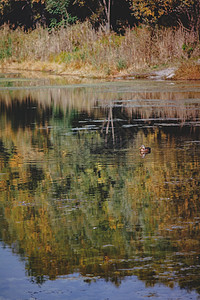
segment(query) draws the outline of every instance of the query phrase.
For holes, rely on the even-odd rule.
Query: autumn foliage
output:
[[[173,26],[181,23],[186,27],[192,27],[198,30],[200,23],[199,18],[200,8],[200,4],[199,0],[114,0],[100,0],[96,1],[92,0],[84,1],[86,0],[57,0],[0,0],[0,24],[7,23],[11,24],[15,27],[20,26],[24,26],[24,28],[32,28],[39,24],[52,27],[69,24],[77,21],[81,21],[89,20],[96,29],[100,26],[105,26],[108,30],[112,29],[116,31],[123,32],[124,27],[136,25],[140,23],[144,23],[153,26],[158,25]]]

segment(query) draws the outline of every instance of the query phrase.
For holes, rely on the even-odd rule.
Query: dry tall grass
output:
[[[37,62],[37,69],[48,69],[57,67],[61,72],[72,70],[87,70],[105,74],[115,74],[123,70],[135,71],[140,69],[173,63],[181,59],[200,55],[200,46],[198,37],[195,32],[186,30],[182,27],[176,29],[170,28],[158,29],[153,31],[146,27],[142,27],[131,29],[127,29],[124,36],[119,36],[114,33],[106,34],[103,30],[95,31],[89,23],[85,22],[74,25],[67,28],[61,28],[58,30],[49,31],[41,27],[27,33],[20,29],[14,31],[10,30],[7,26],[3,26],[0,30],[0,62],[6,64],[15,62],[23,64],[24,68],[31,68],[32,62]]]

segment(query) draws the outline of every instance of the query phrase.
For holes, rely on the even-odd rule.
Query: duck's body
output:
[[[147,154],[151,152],[151,148],[149,147],[145,147],[143,144],[140,148],[140,153],[143,154]]]

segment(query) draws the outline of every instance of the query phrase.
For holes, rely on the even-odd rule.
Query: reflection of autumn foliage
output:
[[[189,264],[198,270],[197,262],[190,252],[199,251],[199,170],[199,149],[193,142],[199,135],[199,129],[190,129],[190,137],[185,127],[178,127],[177,132],[171,133],[167,127],[138,129],[126,145],[118,149],[105,149],[103,139],[99,130],[88,132],[81,131],[75,135],[71,133],[70,128],[77,125],[78,114],[75,108],[63,112],[61,106],[50,109],[47,105],[48,110],[36,108],[34,123],[19,124],[16,128],[12,125],[13,118],[5,111],[0,115],[2,127],[0,134],[0,192],[0,204],[1,218],[0,235],[3,242],[11,246],[14,251],[27,259],[26,263],[27,273],[41,283],[46,276],[54,280],[57,276],[78,272],[85,276],[100,276],[119,284],[123,276],[135,274],[150,286],[159,281],[171,286],[178,280],[184,288],[183,274],[188,281],[187,275],[182,270]],[[152,153],[144,159],[139,156],[138,149],[142,142],[152,146]],[[96,113],[96,118],[100,119],[106,113],[106,109]],[[131,110],[124,108],[131,123]],[[94,117],[90,106],[86,112]],[[121,141],[123,136],[119,129],[120,135]],[[175,136],[179,134],[179,141]],[[181,257],[181,264],[177,265]]]
[[[125,117],[130,123],[133,118],[151,119],[147,121],[151,124],[152,118],[156,119],[161,118],[166,119],[170,118],[172,122],[178,120],[179,123],[183,125],[185,121],[196,121],[199,115],[199,111],[196,106],[198,105],[195,101],[199,96],[198,90],[190,92],[184,92],[188,85],[179,83],[173,87],[168,86],[168,90],[163,91],[163,87],[158,83],[153,89],[148,82],[139,81],[132,86],[130,84],[130,89],[123,93],[123,89],[119,96],[117,83],[99,85],[98,89],[93,86],[83,86],[72,88],[52,88],[47,89],[37,88],[32,90],[26,89],[22,89],[16,90],[14,94],[5,92],[1,94],[0,103],[0,113],[6,113],[8,117],[12,115],[12,121],[21,122],[20,126],[30,126],[36,122],[41,121],[41,123],[49,120],[49,118],[58,116],[60,112],[64,116],[69,112],[76,111],[81,112],[86,112],[95,118],[107,118],[107,107],[111,101],[113,109],[117,111],[119,106],[121,106],[121,115],[126,114]],[[102,111],[93,109],[95,105],[102,107]],[[19,113],[15,115],[11,113],[14,108]],[[112,89],[108,94],[107,91],[111,84]],[[25,120],[22,119],[23,114],[27,115]]]

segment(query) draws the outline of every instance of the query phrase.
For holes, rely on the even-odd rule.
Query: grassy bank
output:
[[[119,36],[114,33],[105,34],[104,30],[95,31],[88,22],[57,30],[49,31],[41,27],[26,33],[21,28],[13,31],[6,26],[0,28],[0,64],[2,68],[11,68],[27,70],[51,71],[61,74],[77,74],[85,76],[113,76],[121,74],[126,74],[143,70],[154,69],[161,67],[177,65],[181,62],[198,58],[200,55],[200,45],[198,37],[196,33],[185,29],[181,27],[177,29],[168,28],[152,30],[146,27],[142,27],[131,29],[127,29],[124,36]]]

